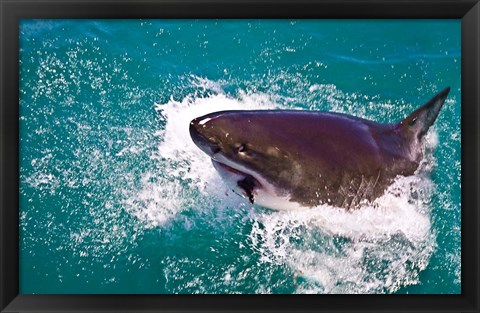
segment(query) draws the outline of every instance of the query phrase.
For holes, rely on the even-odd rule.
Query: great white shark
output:
[[[211,157],[213,165],[223,178],[234,190],[248,198],[250,202],[276,210],[289,210],[293,208],[312,207],[323,204],[349,209],[356,208],[363,201],[372,201],[381,196],[398,175],[405,176],[413,175],[423,157],[423,147],[422,140],[430,127],[436,119],[451,88],[447,87],[401,121],[394,123],[381,123],[345,114],[329,112],[296,110],[238,110],[214,112],[191,120],[189,129],[192,140],[201,150]]]

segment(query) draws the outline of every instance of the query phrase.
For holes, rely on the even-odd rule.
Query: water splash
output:
[[[229,190],[214,170],[209,157],[196,147],[190,137],[189,130],[190,121],[197,117],[213,112],[221,110],[260,109],[271,109],[277,107],[272,97],[266,94],[248,94],[241,92],[236,100],[218,92],[221,88],[220,84],[204,79],[193,77],[196,87],[211,92],[211,95],[204,98],[196,98],[189,96],[180,101],[173,99],[164,104],[156,103],[154,108],[165,122],[164,128],[159,130],[155,134],[161,142],[156,152],[151,155],[152,159],[159,162],[159,170],[165,174],[152,183],[147,182],[154,175],[148,172],[142,177],[143,187],[132,199],[127,200],[128,204],[138,203],[142,205],[130,205],[132,214],[147,222],[147,227],[154,227],[165,223],[177,213],[188,207],[185,203],[185,191],[198,200],[198,195],[193,195],[197,190],[204,195],[213,195],[225,201],[229,201],[225,195]]]
[[[286,264],[293,273],[296,293],[391,293],[406,285],[418,283],[418,274],[427,266],[429,259],[435,248],[435,237],[431,228],[429,201],[434,188],[427,175],[434,163],[431,152],[438,142],[436,131],[431,131],[426,140],[426,157],[416,176],[408,177],[399,177],[386,193],[372,205],[365,205],[361,209],[351,212],[336,207],[322,206],[307,210],[291,212],[276,212],[258,208],[251,211],[252,229],[248,236],[252,250],[260,254],[260,260],[265,266]],[[189,136],[188,125],[193,118],[219,110],[244,109],[260,109],[283,108],[272,96],[260,93],[239,93],[237,97],[229,96],[222,92],[219,83],[197,79],[196,83],[209,92],[208,96],[200,98],[187,97],[180,101],[172,99],[166,103],[155,105],[156,110],[165,121],[165,125],[157,134],[162,141],[152,158],[168,165],[163,168],[165,175],[161,183],[146,183],[136,199],[142,203],[133,214],[137,217],[145,220],[150,228],[160,225],[185,208],[185,189],[191,189],[199,192],[194,198],[201,204],[206,197],[217,199],[216,205],[227,209],[246,201],[239,197],[228,197],[224,195],[228,190],[210,164],[209,158],[194,145]],[[147,182],[151,174],[147,173],[143,180]],[[316,90],[324,87],[317,85]],[[336,90],[327,86],[329,91]],[[262,287],[265,293],[269,290]]]
[[[434,247],[434,237],[429,216],[428,199],[430,192],[426,192],[416,200],[412,201],[412,191],[432,189],[428,181],[414,176],[399,178],[387,191],[385,195],[375,201],[373,205],[365,205],[361,208],[352,212],[329,206],[322,206],[302,211],[259,213],[250,235],[253,244],[262,255],[262,261],[269,263],[284,263],[290,266],[294,272],[298,293],[391,293],[408,284],[416,283],[420,271],[425,269]]]

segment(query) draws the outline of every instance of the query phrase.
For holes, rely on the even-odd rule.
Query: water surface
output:
[[[460,212],[460,190],[460,21],[452,20],[96,20],[22,20],[20,27],[20,293],[345,293],[460,293]],[[304,109],[343,112],[382,122],[399,121],[445,86],[451,86],[450,96],[425,141],[426,156],[418,173],[414,177],[400,178],[375,206],[367,206],[352,213],[326,206],[306,211],[277,212],[249,205],[248,201],[228,192],[207,158],[190,140],[187,127],[191,119],[206,113],[226,109]]]

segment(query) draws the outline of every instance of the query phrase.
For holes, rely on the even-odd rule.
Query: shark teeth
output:
[[[213,163],[215,168],[221,173],[223,172],[222,177],[228,181],[234,184],[238,187],[243,191],[243,195],[248,198],[250,203],[253,204],[255,201],[254,195],[255,191],[262,188],[262,184],[252,175],[241,170],[230,166],[217,160],[212,158]],[[242,194],[237,193],[241,196]]]

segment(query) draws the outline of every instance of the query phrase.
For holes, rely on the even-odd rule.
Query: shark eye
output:
[[[414,118],[409,122],[409,126],[414,126],[417,120],[416,116],[415,118]]]
[[[243,144],[239,145],[237,148],[237,152],[244,152],[246,150],[246,146]]]

